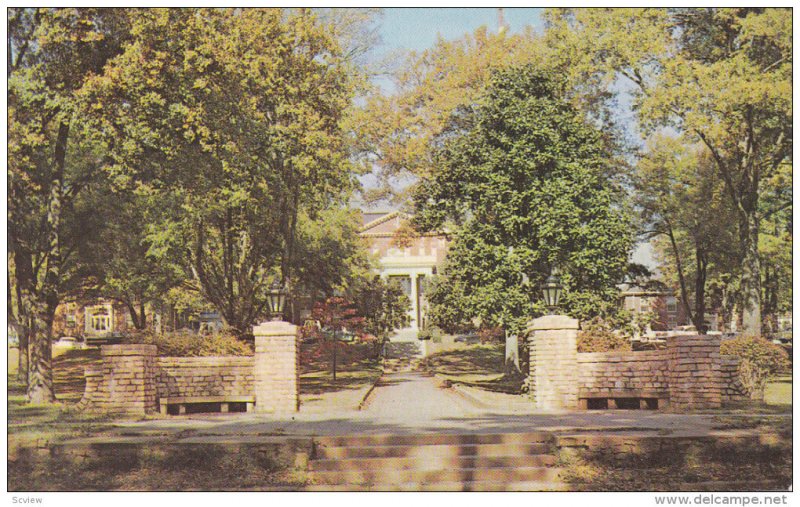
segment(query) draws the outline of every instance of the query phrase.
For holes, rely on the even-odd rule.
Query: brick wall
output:
[[[713,408],[720,407],[723,401],[739,399],[741,390],[738,381],[738,364],[733,357],[719,355],[720,340],[718,336],[707,335],[668,337],[666,350],[631,352],[576,353],[575,330],[571,324],[572,319],[562,316],[548,316],[533,320],[530,325],[530,373],[529,380],[532,398],[536,407],[546,409],[577,408],[586,402],[578,402],[589,398],[659,398],[659,407],[670,405],[679,410]]]
[[[155,412],[158,406],[155,380],[156,370],[155,358],[157,350],[155,345],[134,344],[125,345],[105,345],[101,347],[101,367],[87,369],[87,383],[84,397],[85,403],[93,408],[111,412],[137,416]]]
[[[256,339],[256,354],[250,357],[226,356],[181,358],[177,357],[156,357],[156,346],[136,344],[108,345],[101,347],[101,366],[86,367],[86,386],[83,398],[79,404],[83,407],[136,416],[141,416],[158,411],[160,399],[182,397],[255,396],[256,409],[263,412],[296,412],[299,407],[299,363],[297,327],[285,322],[269,322],[253,328]]]
[[[541,409],[564,409],[577,408],[578,404],[577,332],[579,325],[578,320],[560,315],[549,315],[535,319],[529,323],[528,330],[532,335],[529,349],[530,359],[529,384],[531,397],[535,407]]]
[[[720,370],[722,386],[721,396],[723,402],[740,401],[744,401],[750,399],[739,379],[739,360],[736,356],[728,355],[721,355]]]
[[[155,360],[158,371],[156,379],[158,398],[171,397],[218,396],[230,395],[243,396],[252,395],[254,391],[253,382],[254,358],[245,356],[217,356],[213,357],[160,357]]]
[[[579,392],[581,396],[636,397],[660,397],[668,392],[669,383],[668,376],[668,354],[666,350],[653,350],[655,351],[626,352],[578,353],[577,358],[579,377]]]
[[[717,408],[721,405],[722,381],[720,367],[720,337],[712,335],[696,335],[671,337],[667,339],[667,350],[670,354],[668,371],[669,375],[670,404],[675,408],[684,409]]]
[[[289,323],[288,322],[266,322],[254,327],[253,332],[255,340],[254,384],[256,400],[256,412],[276,412],[285,413],[299,411],[299,342],[298,327]]]

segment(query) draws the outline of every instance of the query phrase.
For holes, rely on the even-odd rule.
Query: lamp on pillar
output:
[[[272,285],[268,295],[268,300],[272,321],[279,321],[283,320],[283,313],[286,297],[286,289],[277,279]]]
[[[558,307],[563,287],[557,273],[554,269],[550,275],[541,286],[541,288],[545,303],[551,315],[555,315]]]

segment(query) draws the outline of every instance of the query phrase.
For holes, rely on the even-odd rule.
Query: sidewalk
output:
[[[146,436],[261,436],[302,436],[368,434],[468,433],[515,433],[537,431],[552,431],[562,433],[602,433],[623,435],[691,437],[751,435],[759,433],[754,429],[721,429],[718,416],[741,417],[741,413],[680,414],[655,411],[621,410],[544,412],[531,409],[521,414],[516,406],[511,411],[474,404],[451,389],[446,389],[434,378],[416,373],[398,373],[384,376],[369,398],[364,410],[332,409],[323,412],[303,411],[289,415],[275,415],[252,413],[226,414],[203,414],[117,423],[109,435]],[[765,416],[791,420],[791,413]]]

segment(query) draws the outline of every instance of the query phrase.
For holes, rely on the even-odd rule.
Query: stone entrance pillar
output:
[[[105,345],[101,346],[102,370],[102,379],[99,386],[93,386],[96,391],[94,400],[100,408],[116,413],[123,413],[133,416],[142,416],[146,414],[157,412],[156,372],[155,360],[157,351],[156,345],[140,344],[121,344],[119,345]],[[98,378],[92,379],[96,383]],[[100,372],[95,372],[96,377]]]
[[[579,324],[578,320],[562,315],[549,315],[532,320],[528,326],[530,350],[530,395],[536,408],[541,409],[578,409],[577,335]]]
[[[299,411],[299,339],[297,326],[281,321],[268,321],[253,327],[255,340],[254,382],[255,388],[255,412],[284,413]]]

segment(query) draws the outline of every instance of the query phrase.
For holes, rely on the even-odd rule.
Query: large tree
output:
[[[8,62],[9,95],[8,100],[9,152],[8,175],[8,252],[13,270],[9,277],[17,300],[15,320],[22,328],[21,354],[30,349],[27,398],[36,404],[54,400],[51,364],[51,334],[55,309],[71,283],[77,281],[78,248],[82,243],[79,223],[74,220],[73,206],[84,189],[90,186],[102,162],[102,152],[81,117],[79,96],[90,76],[100,72],[107,61],[118,53],[129,34],[125,13],[115,9],[13,9],[9,9]]]
[[[386,200],[407,201],[414,181],[435,171],[433,142],[447,127],[450,115],[459,107],[472,104],[482,96],[492,71],[513,63],[518,65],[535,60],[538,54],[532,30],[516,35],[507,32],[493,33],[484,26],[474,32],[452,41],[439,38],[431,49],[392,55],[393,64],[386,69],[389,90],[371,95],[353,117],[352,123],[362,161],[373,174],[376,180],[364,195],[368,201]]]
[[[567,311],[582,319],[610,307],[616,299],[616,284],[623,280],[632,244],[630,217],[623,192],[612,183],[614,170],[600,132],[567,101],[565,81],[530,65],[496,72],[480,105],[462,109],[451,118],[450,128],[439,137],[435,162],[436,172],[422,180],[415,198],[416,222],[420,229],[429,230],[447,226],[456,235],[441,276],[445,279],[437,283],[429,295],[435,320],[449,327],[477,317],[486,325],[502,326],[512,334],[521,331],[526,320],[543,307],[534,305],[540,294],[536,288],[554,268],[559,268],[566,288],[563,300]],[[524,274],[531,282],[523,286]]]
[[[86,94],[98,129],[106,133],[114,163],[107,168],[120,184],[158,195],[162,203],[162,216],[156,217],[147,237],[153,249],[181,259],[206,299],[218,308],[225,322],[241,335],[249,334],[250,326],[266,312],[267,291],[272,279],[292,280],[298,223],[302,213],[313,219],[320,210],[342,201],[353,184],[341,123],[353,93],[353,84],[332,31],[307,10],[255,9],[155,9],[136,12],[131,20],[137,43],[126,46],[124,53],[109,63]]]
[[[705,145],[714,160],[716,171],[736,212],[739,248],[742,253],[740,284],[744,331],[750,334],[761,334],[761,265],[758,251],[763,180],[770,178],[791,155],[792,143],[792,18],[790,9],[758,8],[705,9],[560,9],[547,12],[547,41],[566,76],[610,91],[626,89],[618,84],[620,78],[631,84],[640,123],[648,132],[666,125],[675,128],[690,143],[699,142]]]

